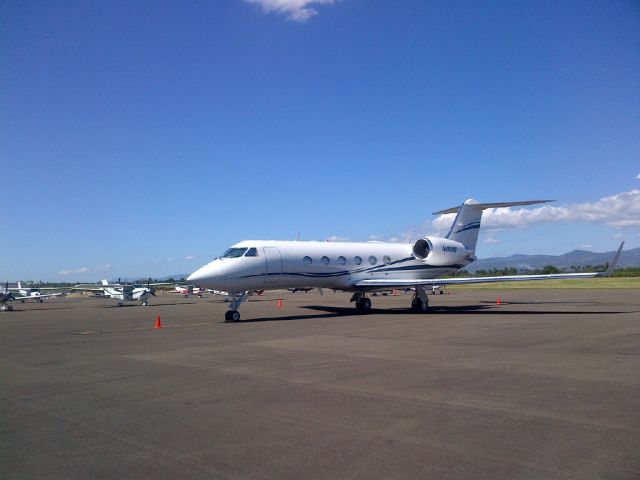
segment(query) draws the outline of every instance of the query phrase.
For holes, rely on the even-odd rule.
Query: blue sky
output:
[[[300,231],[301,239],[403,239],[442,230],[443,220],[433,222],[432,212],[475,198],[483,202],[552,198],[558,210],[520,214],[515,211],[489,217],[477,251],[480,257],[521,253],[562,253],[575,248],[612,251],[622,237],[630,248],[640,246],[640,6],[630,1],[451,2],[351,0],[312,2],[301,0],[222,0],[214,2],[54,2],[4,1],[0,6],[0,160],[3,171],[0,278],[82,281],[133,275],[157,276],[192,271],[231,244],[249,238],[291,239]]]

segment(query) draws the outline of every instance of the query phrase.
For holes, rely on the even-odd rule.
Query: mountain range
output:
[[[561,255],[532,255],[516,254],[506,257],[495,257],[479,259],[467,267],[466,270],[473,273],[479,270],[501,269],[505,268],[528,269],[541,269],[548,265],[552,265],[560,269],[569,269],[573,266],[582,267],[589,266],[603,265],[611,260],[615,254],[615,251],[605,252],[600,253],[583,250],[574,250]],[[618,267],[640,267],[640,247],[623,251],[619,260]]]

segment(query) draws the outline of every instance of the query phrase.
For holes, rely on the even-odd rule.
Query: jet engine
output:
[[[466,264],[476,259],[475,258],[472,251],[467,250],[463,244],[459,242],[445,238],[431,237],[427,237],[416,240],[412,248],[413,256],[429,265],[436,266],[448,266]]]

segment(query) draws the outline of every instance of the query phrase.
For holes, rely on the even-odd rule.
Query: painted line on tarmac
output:
[[[137,327],[124,329],[106,330],[96,330],[74,331],[69,333],[77,335],[92,335],[114,333],[149,330],[164,329],[198,326],[207,325],[211,325],[219,322],[200,322],[202,323],[182,324],[168,325],[164,325],[159,328],[153,326],[149,327]]]

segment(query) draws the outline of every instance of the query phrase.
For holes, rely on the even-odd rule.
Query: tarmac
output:
[[[211,479],[640,479],[640,297],[638,290],[541,290],[457,291],[449,295],[430,296],[432,310],[425,314],[408,313],[410,295],[372,297],[374,309],[368,316],[355,313],[348,294],[269,292],[242,305],[243,322],[224,323],[225,304],[218,296],[200,299],[166,295],[151,299],[151,306],[118,306],[108,299],[70,298],[37,304],[15,303],[15,311],[0,313],[0,359],[2,367],[0,433],[0,470],[6,479],[99,479],[104,478]],[[157,314],[163,328],[154,328]]]

